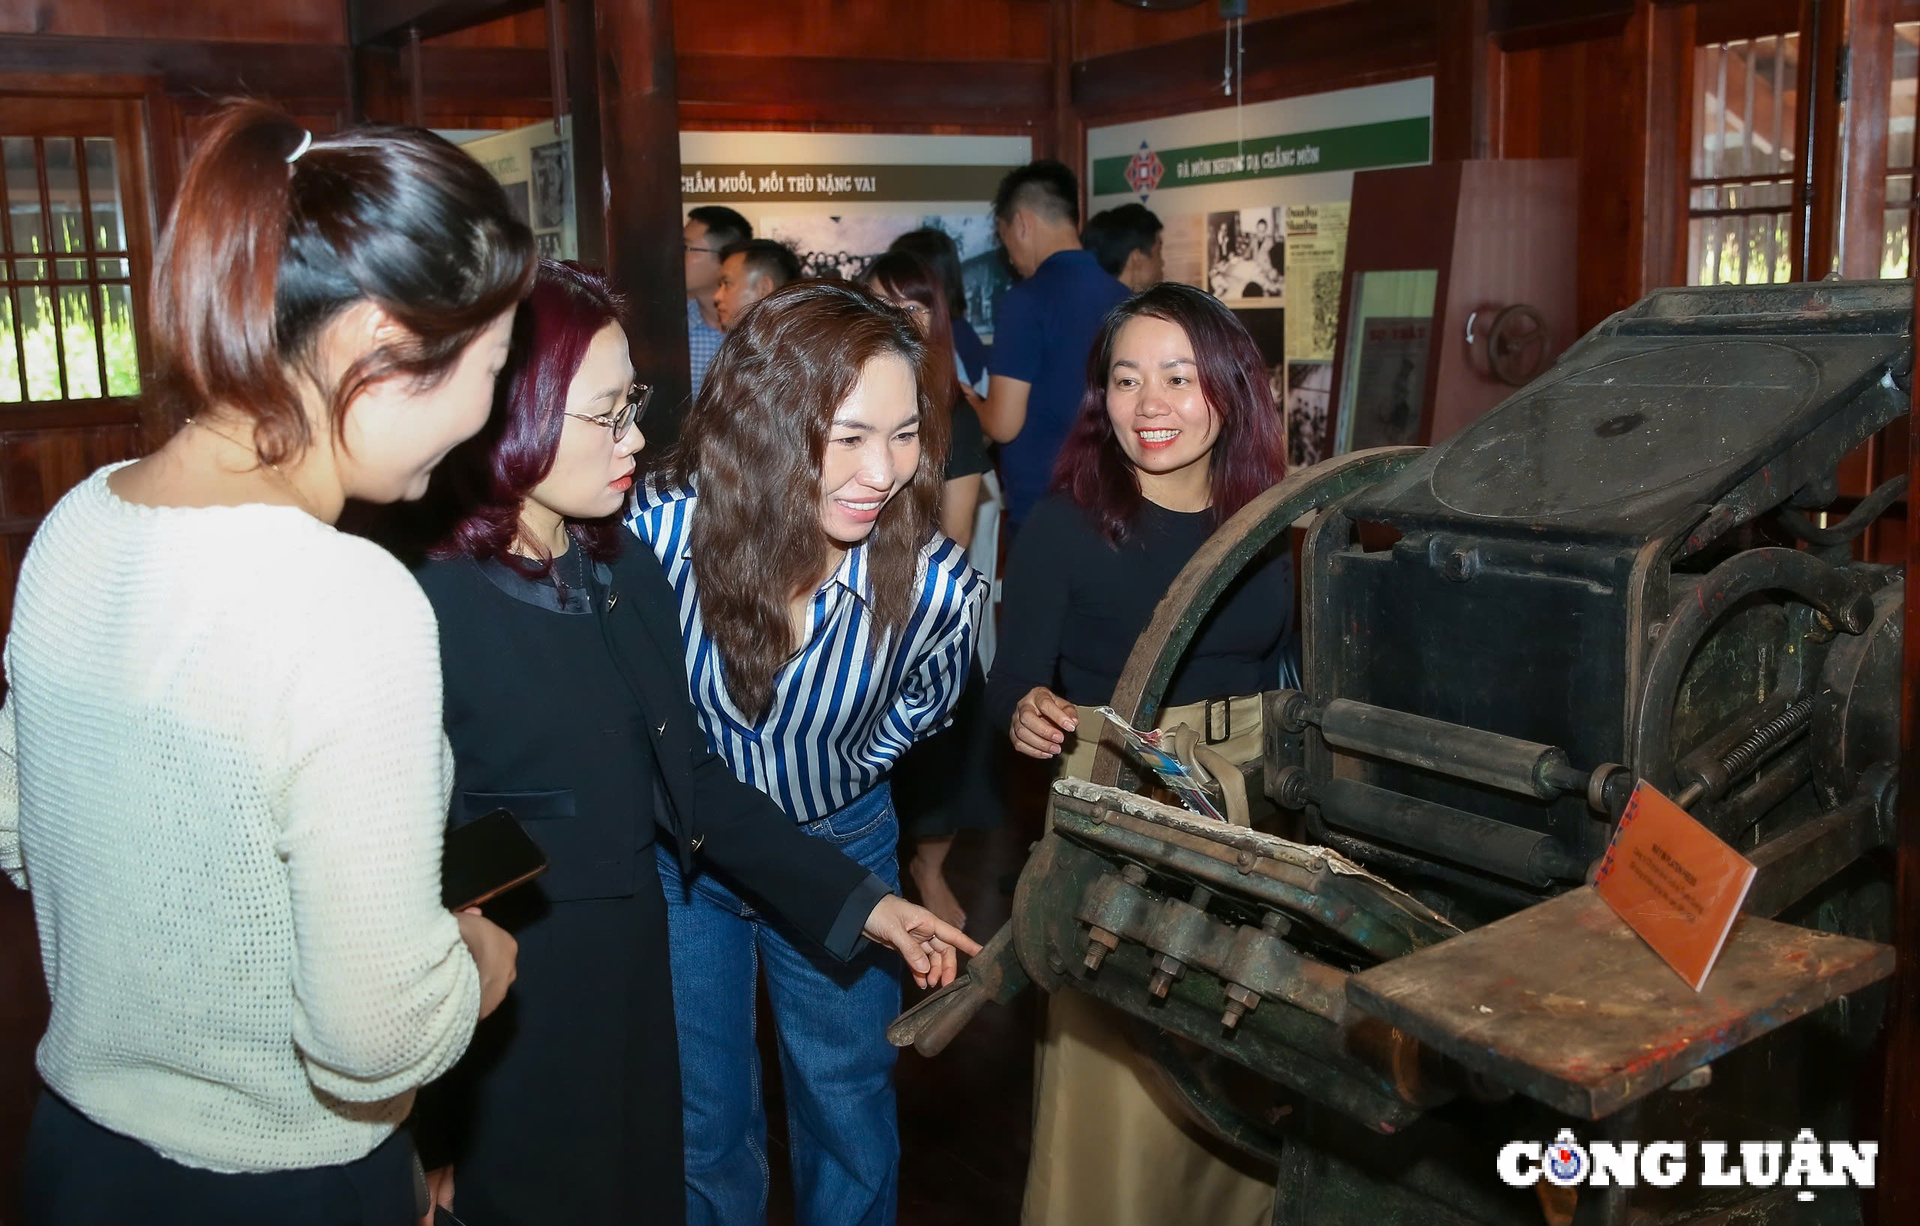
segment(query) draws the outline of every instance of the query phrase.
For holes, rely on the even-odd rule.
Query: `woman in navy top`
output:
[[[799,283],[758,302],[728,335],[665,470],[638,495],[628,523],[659,557],[675,590],[693,701],[709,742],[740,778],[768,793],[807,834],[828,840],[896,888],[897,824],[886,775],[909,745],[945,724],[967,678],[985,585],[956,544],[935,532],[947,442],[922,339],[905,314],[843,284]],[[768,1177],[754,1029],[756,968],[768,981],[787,1099],[798,1216],[801,1226],[883,1226],[895,1220],[898,1148],[887,1024],[900,1008],[898,971],[876,957],[834,966],[712,874],[688,874],[663,854],[684,1102],[689,1223],[739,1226],[764,1220]]]
[[[1174,580],[1218,527],[1283,476],[1281,433],[1261,355],[1243,325],[1221,301],[1194,287],[1168,282],[1150,288],[1111,311],[1094,342],[1080,411],[1059,457],[1052,492],[1037,504],[1013,546],[1006,571],[1002,644],[988,683],[988,710],[1018,753],[1058,761],[1061,775],[1088,778],[1098,743],[1099,706],[1108,703],[1134,645]],[[1158,1080],[1109,1008],[1079,993],[1052,995],[1038,1066],[1035,1130],[1023,1215],[1024,1222],[1134,1224],[1178,1221],[1241,1224],[1272,1220],[1272,1174],[1224,1162],[1158,1091]],[[1253,560],[1216,601],[1168,683],[1158,726],[1187,723],[1235,762],[1260,756],[1262,691],[1276,688],[1293,632],[1293,574],[1285,546],[1278,543]]]

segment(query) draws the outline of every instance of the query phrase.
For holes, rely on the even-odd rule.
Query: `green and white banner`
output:
[[[1148,159],[1142,159],[1140,150],[1093,160],[1091,194],[1096,197],[1137,192],[1148,199],[1153,190],[1200,187],[1245,180],[1345,171],[1428,162],[1431,154],[1431,117],[1419,117],[1183,147],[1155,151],[1143,140]],[[1156,183],[1152,174],[1152,160],[1162,168]]]

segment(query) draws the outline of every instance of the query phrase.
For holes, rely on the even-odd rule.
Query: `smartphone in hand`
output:
[[[479,818],[449,830],[445,837],[442,870],[442,899],[448,910],[458,911],[479,905],[544,873],[548,867],[546,856],[509,810],[499,808]]]

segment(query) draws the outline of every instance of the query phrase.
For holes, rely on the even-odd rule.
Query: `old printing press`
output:
[[[1354,453],[1293,474],[1221,528],[1180,577],[1132,654],[1113,707],[1148,728],[1170,674],[1213,601],[1248,561],[1314,511],[1302,558],[1304,690],[1267,693],[1264,760],[1227,765],[1179,736],[1236,812],[1240,781],[1253,796],[1253,825],[1216,822],[1142,796],[1109,731],[1091,782],[1061,781],[1016,893],[1013,917],[960,981],[902,1016],[892,1037],[935,1055],[985,1001],[1008,1001],[1027,985],[1087,993],[1136,1020],[1138,1039],[1197,1122],[1277,1169],[1276,1223],[1481,1226],[1847,1223],[1860,1220],[1856,1191],[1704,1186],[1508,1187],[1494,1173],[1502,1144],[1572,1131],[1582,1141],[1789,1141],[1806,1128],[1825,1141],[1858,1137],[1852,1088],[1876,1031],[1892,959],[1890,838],[1900,690],[1902,573],[1850,560],[1850,540],[1905,491],[1901,476],[1827,528],[1811,512],[1834,502],[1841,458],[1908,409],[1912,302],[1904,284],[1834,283],[1661,291],[1603,323],[1542,376],[1442,446]],[[1748,902],[1703,992],[1691,991],[1584,886],[1637,779],[1658,787],[1759,866]]]

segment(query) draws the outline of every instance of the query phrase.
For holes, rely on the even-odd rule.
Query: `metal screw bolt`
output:
[[[1275,936],[1285,936],[1291,929],[1292,923],[1287,917],[1277,912],[1269,911],[1263,917],[1261,923],[1263,930]]]
[[[1447,554],[1442,564],[1442,573],[1445,578],[1454,582],[1463,582],[1473,577],[1478,569],[1478,558],[1477,551],[1456,549]]]
[[[1236,865],[1241,874],[1250,873],[1256,861],[1257,857],[1251,852],[1241,850],[1236,857]]]
[[[1262,999],[1260,994],[1238,984],[1228,984],[1225,994],[1229,1002],[1221,1020],[1224,1028],[1234,1029],[1244,1015],[1253,1011]]]
[[[1173,983],[1184,972],[1185,964],[1170,955],[1163,954],[1155,959],[1153,973],[1148,985],[1149,993],[1157,998],[1165,999]]]
[[[1106,956],[1117,948],[1119,941],[1118,935],[1096,926],[1090,928],[1090,938],[1085,957],[1085,967],[1090,974],[1098,971]]]
[[[1143,885],[1147,879],[1147,874],[1144,868],[1136,864],[1127,864],[1122,871],[1122,876],[1125,881],[1136,886]]]

